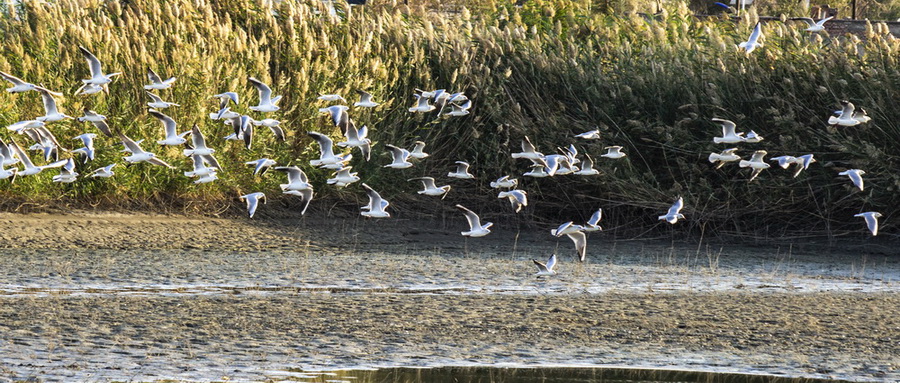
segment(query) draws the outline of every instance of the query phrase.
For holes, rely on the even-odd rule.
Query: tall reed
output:
[[[876,23],[865,40],[843,36],[808,36],[797,24],[774,21],[764,25],[765,46],[747,56],[735,47],[746,38],[757,19],[753,11],[741,21],[694,18],[683,4],[666,8],[655,18],[608,13],[586,0],[530,0],[522,8],[500,0],[464,1],[375,2],[364,7],[338,6],[336,19],[317,1],[246,2],[234,0],[114,1],[61,0],[56,2],[24,1],[0,20],[0,69],[67,94],[60,108],[73,116],[85,107],[110,116],[110,126],[148,144],[181,169],[175,171],[138,165],[120,169],[112,180],[82,180],[70,185],[51,184],[49,173],[24,178],[2,188],[7,200],[39,202],[130,204],[176,208],[203,206],[199,201],[229,201],[240,193],[261,190],[276,198],[280,174],[256,178],[240,163],[263,156],[307,169],[321,197],[357,202],[362,192],[355,186],[339,192],[323,184],[330,173],[308,167],[308,160],[319,153],[305,133],[313,129],[339,138],[340,133],[320,112],[316,95],[335,92],[351,97],[357,88],[371,92],[382,105],[370,110],[350,110],[357,123],[368,125],[376,143],[370,163],[354,158],[353,167],[366,182],[409,209],[423,202],[411,193],[418,186],[405,178],[446,173],[457,159],[471,162],[479,180],[454,186],[463,197],[487,211],[506,212],[486,184],[502,174],[524,172],[528,165],[508,157],[527,135],[547,154],[574,141],[573,134],[600,127],[602,143],[575,143],[592,156],[605,175],[592,178],[561,177],[522,181],[532,195],[534,220],[587,217],[593,207],[605,206],[608,220],[627,233],[640,233],[656,224],[655,217],[679,195],[686,197],[687,230],[711,229],[723,234],[778,235],[798,231],[839,235],[860,225],[851,214],[876,209],[890,218],[900,212],[897,111],[892,106],[898,98],[898,42]],[[180,174],[190,165],[174,148],[157,148],[152,142],[162,135],[159,123],[146,114],[146,67],[179,80],[161,95],[182,106],[166,110],[185,130],[197,122],[226,169],[219,182],[196,186]],[[264,130],[251,151],[221,140],[231,129],[206,117],[217,105],[208,96],[233,89],[242,95],[241,113],[257,98],[246,76],[259,78],[285,97],[273,117],[282,120],[290,138],[279,144]],[[705,160],[710,152],[725,149],[710,140],[720,129],[709,120],[714,117],[733,119],[741,130],[755,130],[767,139],[761,143],[740,145],[743,156],[762,148],[772,155],[814,153],[819,161],[797,178],[777,167],[748,184],[746,172],[729,165],[717,171]],[[447,119],[407,113],[414,88],[465,91],[475,104],[469,117]],[[94,51],[109,72],[125,72],[105,94],[77,97],[73,94],[88,73],[78,45]],[[388,159],[383,143],[410,146],[417,138],[428,142],[432,157],[405,172],[381,167]],[[0,122],[10,123],[43,114],[37,93],[0,94]],[[843,98],[867,109],[874,122],[851,128],[829,128],[825,121]],[[78,169],[82,173],[121,158],[114,139],[99,138],[97,160]],[[868,171],[866,192],[859,192],[836,172],[853,166]],[[52,123],[49,128],[64,142],[92,127],[76,122]],[[603,162],[598,156],[607,145],[624,145],[627,159]]]

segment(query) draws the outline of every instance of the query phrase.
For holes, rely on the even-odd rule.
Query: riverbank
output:
[[[571,241],[533,230],[496,232],[484,238],[465,240],[458,234],[460,222],[334,220],[322,221],[284,219],[263,221],[117,213],[65,215],[0,214],[0,281],[0,376],[11,379],[76,380],[263,380],[273,371],[300,368],[342,368],[375,366],[504,365],[616,365],[777,374],[869,381],[893,381],[900,378],[900,340],[900,258],[875,253],[803,251],[803,247],[734,246],[645,241],[614,241],[592,234],[586,264],[575,263]],[[560,254],[559,276],[535,279],[530,259],[544,259],[552,252]]]

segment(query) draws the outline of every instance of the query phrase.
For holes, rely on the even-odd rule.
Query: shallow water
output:
[[[587,263],[574,262],[567,239],[557,247],[527,242],[516,249],[470,242],[465,246],[429,247],[405,244],[345,249],[311,245],[290,250],[244,251],[189,249],[159,250],[0,250],[0,301],[32,300],[42,310],[46,300],[54,300],[46,310],[55,312],[58,298],[81,300],[110,297],[112,304],[123,305],[134,297],[163,302],[226,297],[284,298],[334,296],[494,296],[531,297],[644,293],[664,294],[751,291],[783,293],[839,292],[868,294],[895,293],[900,287],[900,259],[880,256],[774,253],[745,248],[715,250],[686,247],[621,245],[594,252]],[[156,340],[119,335],[121,328],[143,335],[131,323],[115,324],[93,318],[88,340],[44,324],[20,331],[5,342],[0,338],[0,375],[18,379],[36,378],[49,381],[120,380],[152,381],[167,379],[199,381],[236,380],[264,380],[405,382],[411,376],[425,376],[421,381],[449,381],[430,370],[380,370],[376,372],[332,372],[339,375],[308,374],[294,368],[341,368],[401,365],[431,367],[474,362],[516,367],[565,362],[585,367],[596,367],[599,359],[605,364],[741,373],[770,373],[784,370],[786,376],[857,378],[852,368],[828,374],[811,373],[815,364],[784,367],[770,363],[771,355],[756,362],[744,357],[715,352],[683,352],[660,345],[653,357],[644,350],[630,354],[628,349],[597,351],[589,348],[583,353],[571,350],[533,349],[514,357],[501,345],[485,345],[472,356],[439,344],[426,346],[433,356],[419,355],[414,347],[402,354],[372,355],[368,345],[346,341],[342,334],[328,334],[308,345],[254,343],[257,339],[240,332],[220,345],[214,340],[169,339],[155,333]],[[602,372],[600,380],[579,380],[586,370],[595,378],[597,371],[581,368],[559,380],[545,370],[482,370],[460,381],[487,382],[578,381],[617,381]],[[559,274],[550,278],[535,278],[531,259],[544,260],[552,251],[560,254]],[[704,381],[745,381],[706,377]],[[94,315],[105,316],[101,306]],[[874,372],[887,369],[879,365]]]
[[[741,374],[722,372],[701,372],[681,370],[620,368],[610,367],[477,367],[454,366],[454,367],[422,368],[392,368],[324,371],[269,371],[269,379],[276,381],[297,381],[315,383],[341,383],[346,382],[367,383],[384,382],[407,383],[550,383],[556,382],[579,383],[710,383],[714,382],[733,383],[811,383],[842,382],[837,380],[801,378],[767,375]]]
[[[506,256],[489,250],[466,254],[438,249],[422,250],[413,248],[365,253],[346,253],[314,248],[298,251],[245,252],[196,250],[117,251],[113,250],[54,251],[50,250],[0,250],[0,297],[62,295],[85,296],[123,295],[173,296],[245,293],[252,294],[388,293],[407,294],[600,294],[612,292],[706,292],[740,290],[812,292],[838,291],[867,292],[897,291],[900,286],[900,259],[884,257],[757,254],[756,250],[737,249],[714,255],[701,254],[693,249],[656,248],[622,249],[601,259],[581,264],[562,254],[557,270],[559,274],[549,278],[536,278],[530,259],[541,258],[555,249],[533,246],[515,256]]]

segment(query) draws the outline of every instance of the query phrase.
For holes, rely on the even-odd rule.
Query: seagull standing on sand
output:
[[[469,224],[470,230],[468,231],[461,232],[462,235],[468,237],[482,237],[487,235],[491,232],[489,229],[493,224],[491,221],[481,225],[480,217],[477,214],[461,205],[458,204],[454,206],[462,211],[466,218]]]
[[[112,77],[122,74],[120,73],[115,73],[107,74],[103,72],[101,62],[89,51],[86,48],[79,46],[79,50],[87,61],[90,69],[91,75],[91,79],[82,79],[83,83],[97,85],[103,85],[112,82]]]
[[[764,162],[764,156],[768,153],[764,150],[759,150],[754,152],[750,160],[741,160],[738,165],[742,168],[749,167],[753,169],[751,176],[748,182],[753,180],[764,170],[769,168],[771,166]]]
[[[864,191],[864,182],[862,176],[867,173],[863,170],[857,169],[850,169],[839,173],[839,175],[843,175],[848,176],[854,185],[860,189],[860,191]]]
[[[385,209],[389,206],[389,202],[383,199],[377,192],[364,183],[362,185],[366,192],[369,199],[368,205],[361,207],[361,215],[368,218],[387,218],[391,216]]]
[[[556,274],[557,273],[553,270],[557,262],[557,256],[553,253],[545,264],[533,259],[532,261],[539,271],[534,275],[539,276],[547,276]]]
[[[873,212],[869,211],[871,212],[866,212],[854,215],[854,217],[863,217],[867,224],[868,229],[872,234],[872,236],[877,236],[878,232],[879,223],[878,218],[882,217],[882,214],[878,212]]]
[[[7,88],[7,92],[14,93],[24,92],[36,89],[36,85],[29,83],[24,81],[19,78],[12,75],[4,72],[0,72],[0,77],[9,82],[13,84],[13,87]]]
[[[475,177],[469,171],[469,167],[470,167],[469,163],[462,161],[456,161],[456,171],[448,173],[447,177],[462,179],[474,179]]]
[[[258,206],[259,200],[262,199],[264,204],[266,203],[266,197],[264,193],[260,192],[256,192],[245,195],[238,197],[242,200],[246,201],[249,218],[253,218]]]
[[[172,77],[168,79],[164,80],[154,71],[150,68],[148,68],[147,75],[151,84],[143,86],[145,90],[160,90],[170,88],[176,79],[176,77]]]
[[[503,191],[498,194],[498,198],[508,198],[515,213],[519,213],[523,207],[528,206],[527,192],[523,190],[517,190]]]
[[[556,229],[551,229],[551,234],[557,237],[564,235],[568,236],[574,243],[580,262],[584,262],[586,257],[586,235],[584,232],[584,227],[580,225],[574,225],[572,221],[570,221],[561,225]]]
[[[248,81],[258,90],[259,98],[259,104],[255,106],[249,106],[250,110],[261,112],[273,112],[281,109],[276,104],[283,97],[281,96],[272,97],[272,91],[270,87],[264,83],[252,77],[248,77]]]
[[[683,198],[679,197],[673,205],[669,209],[667,213],[658,217],[659,220],[663,220],[671,224],[675,224],[680,219],[685,219],[684,215],[680,213],[684,205]]]

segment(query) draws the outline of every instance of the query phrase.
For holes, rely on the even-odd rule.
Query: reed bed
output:
[[[109,116],[111,127],[147,143],[180,169],[176,171],[141,165],[119,168],[115,179],[53,184],[48,173],[0,185],[5,201],[83,206],[94,205],[179,209],[229,206],[241,192],[262,191],[277,199],[281,174],[256,178],[240,163],[263,156],[307,169],[320,197],[354,206],[363,196],[357,185],[339,191],[323,184],[330,173],[307,166],[318,150],[304,132],[314,130],[339,138],[340,134],[317,109],[325,105],[315,99],[321,93],[340,93],[349,99],[357,88],[370,91],[382,105],[374,109],[350,111],[357,124],[369,126],[375,144],[372,161],[353,160],[354,171],[391,201],[396,197],[407,212],[431,203],[409,195],[419,184],[405,181],[414,176],[446,174],[457,159],[471,162],[478,180],[454,184],[455,197],[483,210],[507,213],[508,206],[489,189],[488,181],[507,173],[522,174],[528,165],[509,158],[526,134],[547,154],[574,141],[572,135],[598,127],[603,135],[600,143],[575,143],[595,159],[602,176],[523,180],[534,205],[525,213],[538,222],[585,218],[597,207],[604,207],[609,224],[630,235],[669,229],[654,221],[678,195],[685,197],[687,222],[678,229],[710,234],[785,236],[803,234],[840,236],[865,226],[855,213],[876,209],[885,215],[883,231],[891,231],[900,206],[897,190],[900,185],[900,120],[894,104],[899,99],[898,44],[883,25],[873,24],[864,39],[851,36],[808,36],[797,23],[783,19],[764,24],[765,46],[748,56],[736,48],[758,20],[752,9],[741,21],[693,17],[685,4],[670,6],[654,18],[617,14],[584,0],[530,0],[521,8],[501,0],[388,2],[374,1],[364,7],[338,6],[336,19],[317,1],[246,2],[234,0],[28,1],[3,9],[0,69],[66,94],[60,109],[73,116],[86,107]],[[198,123],[226,170],[216,183],[195,186],[181,173],[191,165],[175,148],[160,148],[151,143],[162,136],[160,123],[146,113],[146,67],[178,79],[174,87],[159,93],[182,106],[166,110],[185,130]],[[241,113],[257,98],[246,76],[259,78],[285,97],[275,114],[289,133],[287,143],[278,143],[264,130],[251,151],[221,140],[231,129],[207,117],[218,105],[208,96],[233,89],[242,95]],[[750,183],[747,172],[730,163],[718,172],[705,160],[709,153],[726,148],[711,141],[721,130],[709,120],[714,117],[734,120],[742,131],[754,130],[766,138],[762,143],[738,145],[744,155],[763,148],[772,156],[814,153],[818,161],[797,178],[775,166]],[[414,88],[465,91],[475,104],[469,117],[447,119],[408,113]],[[124,72],[107,93],[76,98],[73,94],[89,71],[76,46],[85,45],[103,61],[107,72]],[[417,138],[426,141],[432,156],[408,171],[381,168],[389,159],[382,143],[410,146]],[[0,122],[8,124],[42,114],[39,94],[0,94]],[[873,121],[857,128],[830,128],[825,121],[843,98],[867,109]],[[81,174],[121,158],[115,140],[100,137],[96,161],[78,167]],[[93,127],[69,120],[49,127],[64,142]],[[836,174],[847,167],[867,170],[867,189],[862,193]],[[604,145],[622,145],[630,156],[615,162],[598,158]],[[23,144],[25,139],[10,132],[3,134]]]

